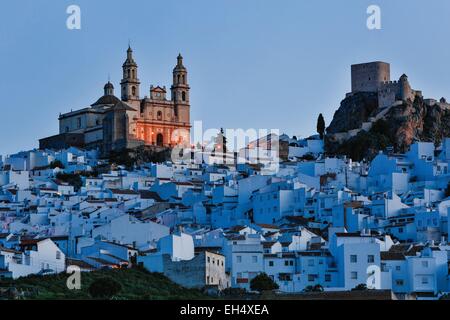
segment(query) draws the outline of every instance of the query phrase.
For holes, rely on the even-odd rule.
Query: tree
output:
[[[105,278],[100,278],[92,282],[88,289],[89,294],[96,299],[110,299],[114,296],[118,294],[122,289],[122,287],[120,283],[113,279],[108,277],[103,277]]]
[[[450,197],[450,182],[449,182],[445,193],[446,197]]]
[[[325,131],[325,121],[323,115],[320,113],[317,120],[317,131],[319,134],[321,139],[323,139]]]
[[[50,166],[51,169],[53,169],[57,168],[64,169],[65,167],[61,161],[59,160],[55,160],[51,162],[49,166]]]
[[[56,176],[57,179],[63,182],[67,183],[72,186],[73,186],[75,191],[79,191],[82,186],[83,186],[83,182],[80,174],[65,173],[59,172],[58,172]]]
[[[367,285],[362,283],[363,284],[358,284],[354,289],[353,287],[352,291],[363,291],[368,290]]]
[[[306,287],[303,291],[306,292],[323,292],[324,290],[322,286],[318,284],[314,286],[310,285]]]
[[[250,285],[251,290],[260,292],[264,291],[268,291],[275,290],[279,288],[278,284],[277,284],[273,281],[271,277],[270,277],[265,273],[261,273],[255,277],[251,280]]]

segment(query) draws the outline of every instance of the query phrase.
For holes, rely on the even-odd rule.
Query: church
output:
[[[127,51],[127,57],[122,67],[123,71],[123,78],[120,83],[121,98],[116,97],[114,85],[109,81],[104,87],[104,93],[97,101],[88,107],[66,113],[59,116],[59,134],[39,140],[40,149],[63,149],[72,146],[87,149],[97,149],[106,155],[113,151],[129,149],[144,145],[170,148],[180,144],[189,144],[190,138],[190,102],[189,98],[190,88],[188,82],[188,73],[180,53],[177,58],[177,63],[173,70],[173,78],[169,97],[165,86],[149,86],[149,96],[140,97],[140,81],[138,77],[138,66],[133,56],[133,51],[130,46]]]

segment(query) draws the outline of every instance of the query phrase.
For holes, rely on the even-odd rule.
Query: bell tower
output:
[[[177,58],[177,64],[173,70],[173,84],[171,88],[172,100],[174,103],[175,113],[175,117],[179,120],[177,121],[190,125],[190,109],[189,94],[190,88],[188,84],[187,74],[187,70],[183,64],[183,58],[180,53]]]
[[[123,69],[123,78],[121,81],[121,98],[123,101],[130,102],[131,105],[134,102],[139,101],[139,92],[140,82],[137,75],[138,67],[133,57],[133,51],[129,45],[127,52],[127,58],[122,67]]]

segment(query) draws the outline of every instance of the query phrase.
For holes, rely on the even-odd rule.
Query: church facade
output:
[[[190,108],[188,74],[181,55],[177,56],[177,63],[173,70],[173,79],[169,94],[165,86],[150,86],[149,96],[140,97],[140,81],[138,77],[138,66],[133,56],[133,51],[130,46],[127,51],[127,57],[122,67],[124,73],[120,84],[121,98],[116,97],[113,84],[109,81],[104,87],[104,95],[89,107],[59,115],[59,134],[40,140],[40,149],[60,149],[72,146],[89,149],[99,149],[105,154],[111,152],[144,145],[163,147],[173,147],[179,144],[189,144],[190,138]]]

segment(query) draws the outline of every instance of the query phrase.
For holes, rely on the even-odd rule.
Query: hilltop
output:
[[[409,100],[398,102],[390,107],[381,110],[377,108],[378,102],[377,94],[365,92],[359,92],[343,100],[327,130],[325,141],[326,152],[331,155],[346,155],[354,160],[371,159],[381,150],[392,147],[395,152],[406,152],[410,145],[416,141],[434,142],[436,145],[440,143],[443,137],[450,136],[450,109],[444,99],[439,102],[427,100],[417,95],[413,101]],[[366,125],[366,129],[360,129]]]
[[[118,282],[122,288],[120,292],[113,298],[124,300],[150,300],[203,299],[208,298],[198,290],[192,289],[187,289],[176,284],[163,275],[155,273],[151,273],[144,270],[135,268],[133,269],[123,269],[103,270],[81,273],[81,290],[69,290],[66,285],[69,274],[62,273],[57,275],[39,276],[35,275],[17,279],[18,280],[4,279],[0,279],[0,298],[15,298],[8,295],[5,291],[24,292],[24,299],[39,299],[43,300],[52,299],[69,299],[73,300],[84,299],[92,299],[88,292],[88,288],[94,280],[107,277],[112,278]],[[11,287],[14,290],[6,290]]]

